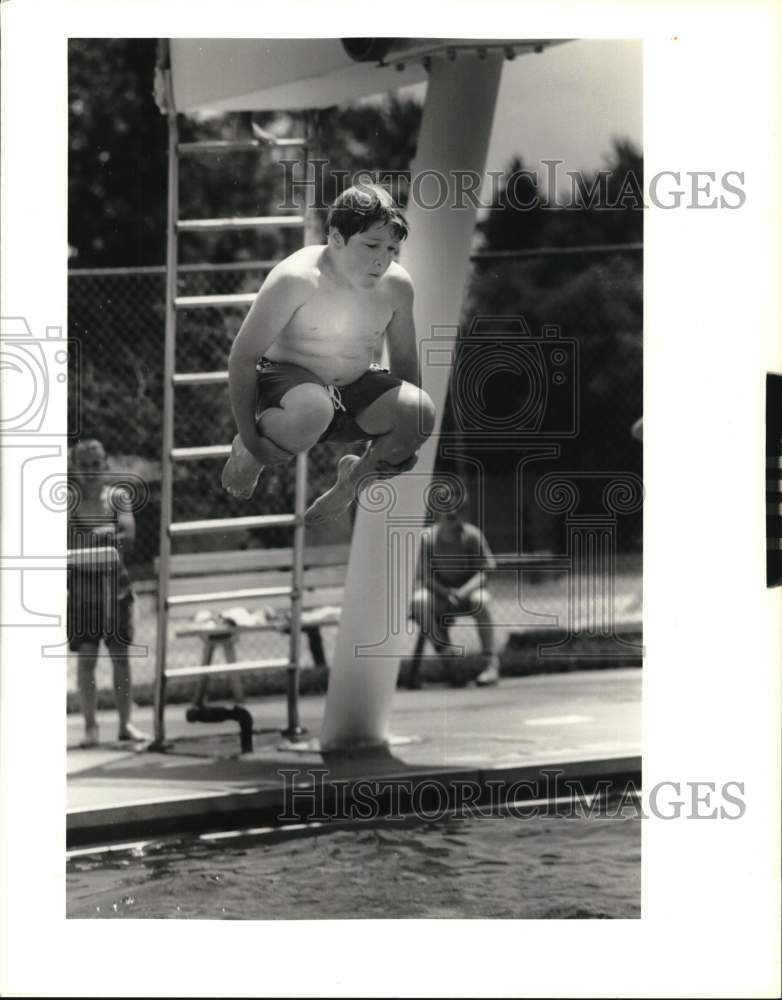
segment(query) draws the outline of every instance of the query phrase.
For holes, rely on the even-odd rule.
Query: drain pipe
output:
[[[190,706],[186,712],[186,721],[191,722],[219,722],[231,720],[238,722],[240,729],[240,735],[241,753],[250,753],[253,749],[253,718],[248,710],[238,705],[234,705],[231,709],[221,706]]]

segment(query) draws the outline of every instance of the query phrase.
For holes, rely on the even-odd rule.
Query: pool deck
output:
[[[240,756],[237,723],[188,724],[183,704],[166,709],[166,735],[173,745],[165,754],[107,743],[91,749],[78,749],[83,724],[79,716],[68,716],[67,834],[69,847],[129,841],[192,830],[216,830],[259,825],[315,808],[337,816],[336,797],[342,786],[341,808],[351,801],[357,782],[370,783],[380,809],[387,808],[389,779],[428,794],[427,802],[437,802],[437,787],[452,798],[454,790],[470,784],[485,793],[492,781],[506,787],[524,780],[541,789],[542,769],[559,769],[558,780],[579,780],[587,791],[596,780],[608,778],[615,783],[640,782],[641,672],[639,668],[591,670],[505,679],[494,688],[430,686],[418,691],[397,690],[392,711],[390,746],[369,751],[323,756],[316,744],[325,705],[325,696],[307,696],[300,701],[301,723],[309,730],[298,745],[285,740],[279,732],[285,721],[285,699],[269,698],[245,703],[254,718],[254,749]],[[99,713],[102,738],[109,739],[116,726],[115,712]],[[136,709],[133,722],[151,733],[152,709]]]

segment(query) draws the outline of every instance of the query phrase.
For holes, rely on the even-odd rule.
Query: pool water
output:
[[[272,831],[228,837],[200,837],[152,843],[127,850],[70,857],[67,868],[67,916],[74,918],[328,919],[351,918],[640,918],[640,819],[497,815],[443,818],[433,822],[409,821]]]

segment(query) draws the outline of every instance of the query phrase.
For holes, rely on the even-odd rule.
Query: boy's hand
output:
[[[260,444],[263,439],[256,435],[251,438],[246,439],[239,434],[237,436],[244,451],[250,455],[260,465],[264,465],[268,460],[268,456],[264,454],[263,450]]]
[[[105,524],[97,524],[90,527],[90,532],[95,535],[112,535],[116,533],[117,529],[113,523],[107,523]]]
[[[244,444],[239,434],[234,437],[231,453],[222,473],[221,482],[224,489],[232,496],[239,499],[251,499],[256,487],[263,467]]]

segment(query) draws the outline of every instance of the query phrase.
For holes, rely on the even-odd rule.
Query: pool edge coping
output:
[[[192,833],[224,828],[225,824],[248,827],[270,822],[278,823],[285,806],[286,787],[281,783],[272,787],[233,788],[226,791],[200,791],[193,795],[180,795],[146,799],[138,802],[72,808],[66,812],[66,845],[68,849],[155,836]],[[311,783],[300,783],[295,794],[312,797],[313,803],[325,808],[340,794],[343,802],[352,801],[357,785],[369,782],[405,781],[412,790],[423,792],[426,785],[435,783],[449,795],[468,782],[479,785],[482,791],[498,786],[528,791],[542,781],[548,787],[551,774],[556,772],[555,780],[577,784],[586,791],[600,781],[625,786],[641,783],[642,758],[639,754],[566,761],[540,761],[502,767],[421,767],[365,774],[343,775],[322,782],[320,799]],[[328,772],[328,762],[308,769]]]

